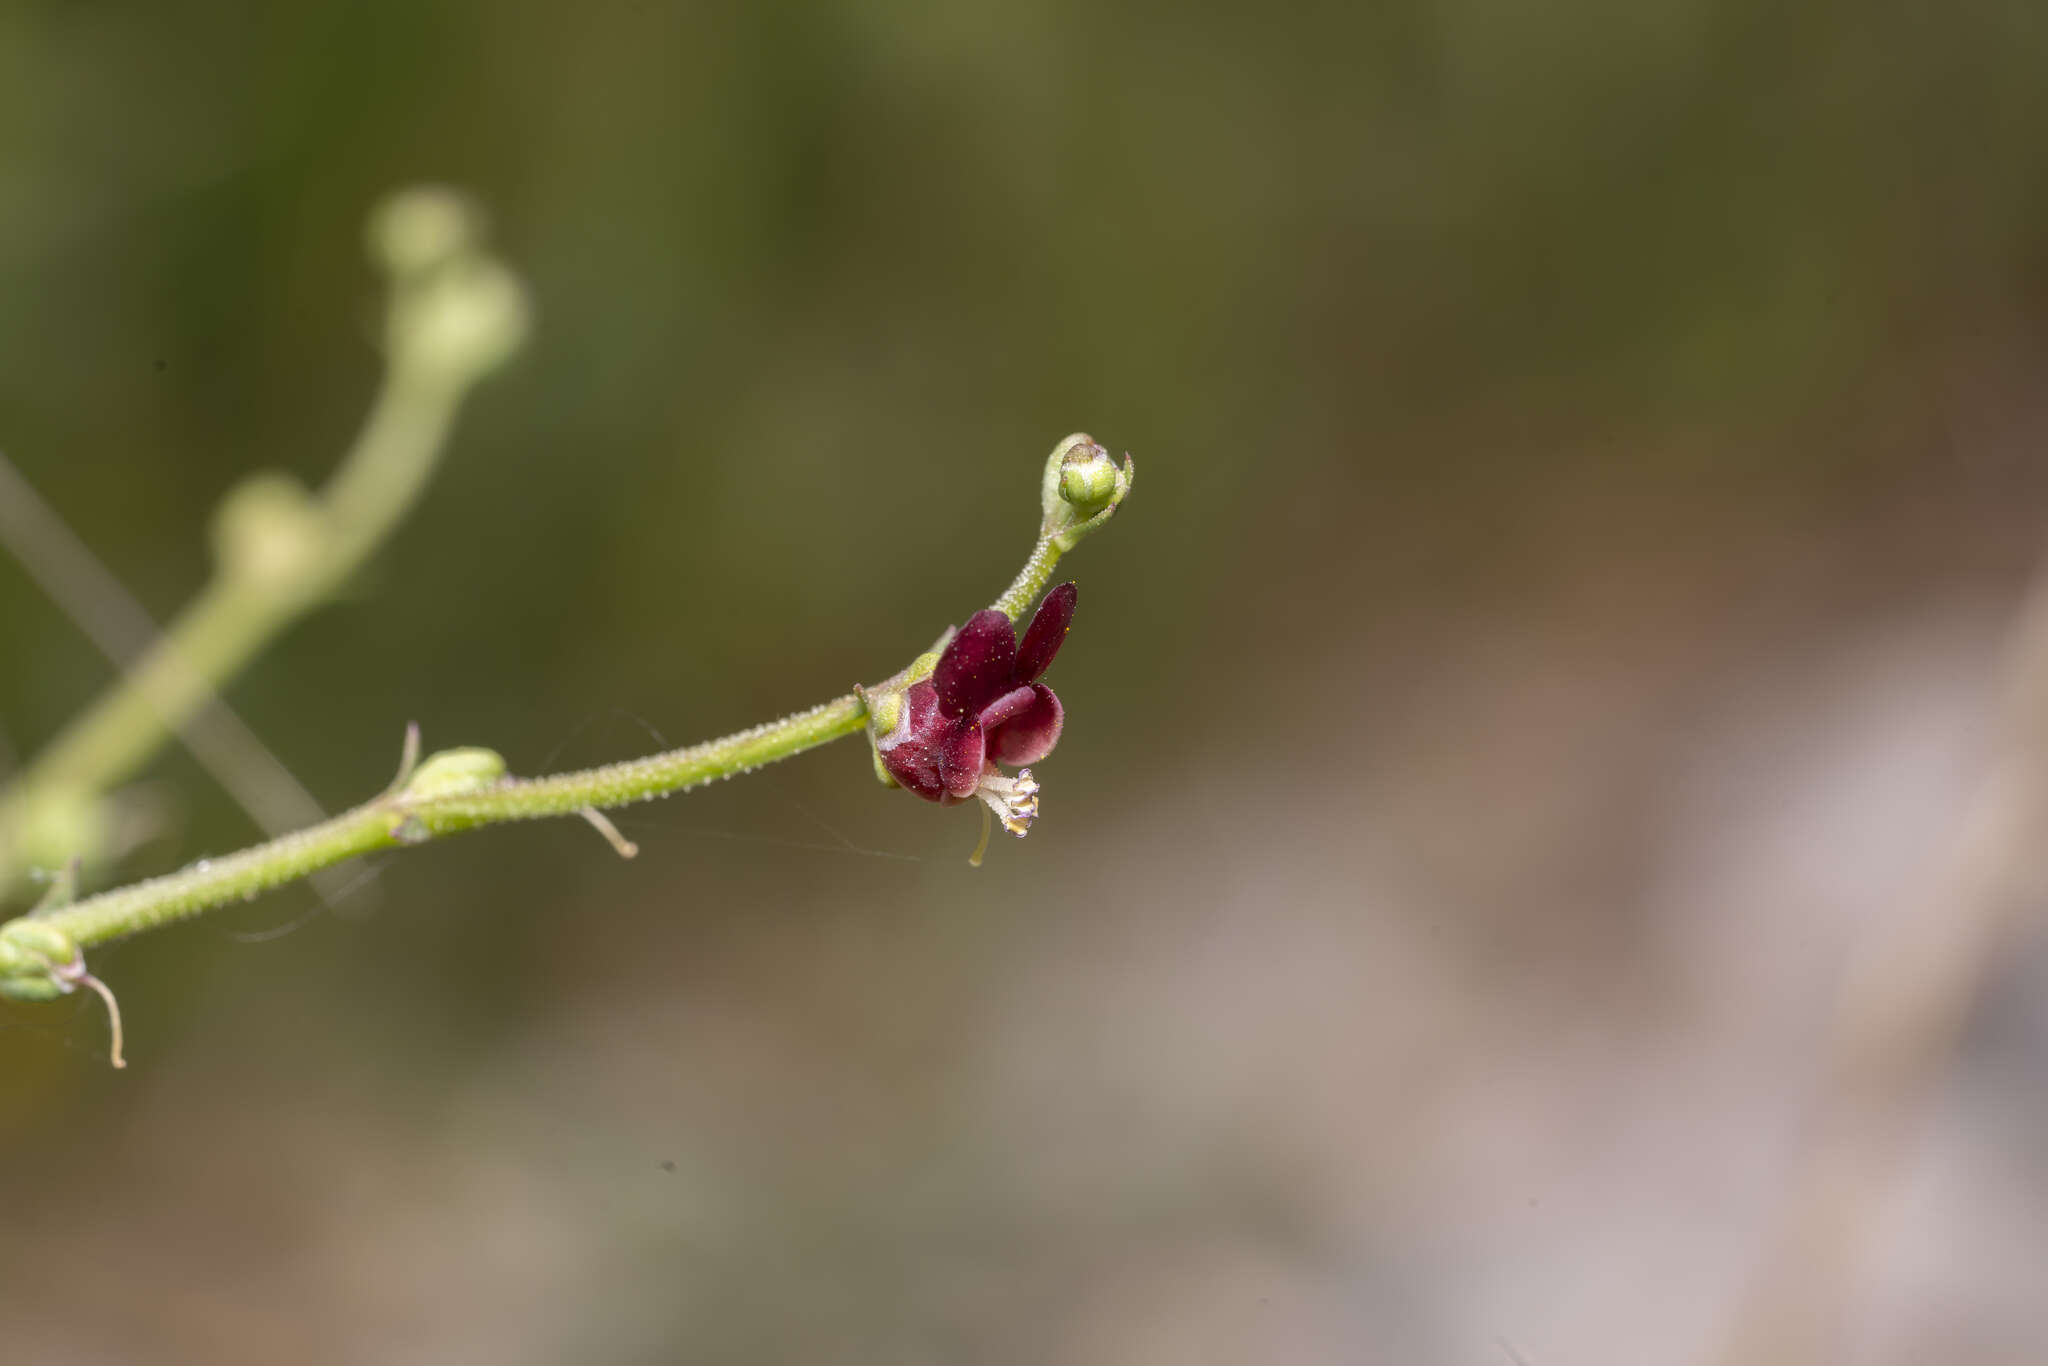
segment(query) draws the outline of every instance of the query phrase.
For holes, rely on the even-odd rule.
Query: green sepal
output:
[[[480,746],[441,751],[427,757],[415,768],[401,790],[406,797],[427,799],[472,794],[489,789],[507,774],[507,762],[497,752]]]

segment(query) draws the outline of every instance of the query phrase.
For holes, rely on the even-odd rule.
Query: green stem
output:
[[[867,715],[860,697],[850,695],[783,719],[702,744],[598,768],[531,779],[499,779],[451,791],[415,781],[320,824],[224,857],[201,861],[175,873],[97,895],[42,914],[29,923],[58,934],[81,949],[197,915],[209,909],[245,900],[355,856],[484,826],[618,806],[667,795],[758,768],[860,731]],[[433,760],[419,770],[424,779]]]
[[[1028,559],[1009,588],[992,606],[1002,612],[1014,622],[1021,622],[1026,612],[1043,592],[1063,553],[1052,536],[1042,533]]]

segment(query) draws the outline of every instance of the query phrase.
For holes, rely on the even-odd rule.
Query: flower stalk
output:
[[[751,770],[859,731],[866,713],[858,697],[847,696],[790,717],[710,742],[606,766],[534,779],[507,778],[503,760],[489,749],[456,749],[428,757],[377,797],[318,825],[228,856],[200,861],[177,872],[38,912],[0,926],[0,993],[16,995],[17,962],[7,956],[23,926],[34,926],[41,957],[66,947],[84,949],[254,897],[341,861],[378,850],[413,845],[485,825],[579,813],[665,796]]]

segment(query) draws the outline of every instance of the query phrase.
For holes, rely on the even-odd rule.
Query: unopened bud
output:
[[[1129,494],[1135,468],[1128,454],[1120,467],[1107,450],[1085,433],[1075,433],[1057,444],[1047,461],[1042,490],[1043,532],[1061,553],[1071,549],[1080,539],[1106,521]]]
[[[1061,463],[1060,494],[1064,501],[1084,511],[1093,512],[1117,492],[1118,466],[1106,449],[1089,439],[1070,439]]]
[[[294,585],[321,561],[326,532],[321,509],[301,482],[289,475],[267,471],[243,481],[226,496],[215,515],[212,534],[216,559],[224,575],[277,588]]]
[[[403,790],[406,796],[425,799],[470,794],[486,790],[503,778],[507,771],[506,761],[496,752],[485,748],[471,747],[441,751],[425,758],[412,773]]]
[[[529,310],[524,289],[512,272],[487,257],[452,262],[413,288],[400,289],[391,314],[391,350],[394,363],[428,373],[449,382],[467,384],[506,361],[523,342],[529,327]]]
[[[369,222],[368,236],[371,253],[387,270],[400,277],[418,277],[479,246],[484,226],[482,212],[470,199],[456,191],[433,185],[402,190],[383,201],[374,211]]]
[[[69,936],[48,922],[24,916],[0,925],[0,995],[23,1001],[47,1001],[69,993],[73,988],[61,974],[80,957],[77,945]]]
[[[462,797],[488,791],[504,778],[508,768],[502,756],[487,748],[471,747],[442,751],[427,757],[415,767],[394,796],[384,799],[394,804],[397,812],[388,832],[401,844],[417,844],[432,838],[433,830],[416,808],[437,799]]]

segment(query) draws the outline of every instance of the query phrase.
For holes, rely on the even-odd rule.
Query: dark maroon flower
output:
[[[1006,778],[996,765],[1036,763],[1054,748],[1063,727],[1063,709],[1052,689],[1037,681],[1052,663],[1069,629],[1077,598],[1076,586],[1068,582],[1048,592],[1019,642],[1010,618],[994,608],[978,612],[949,640],[927,676],[909,684],[898,697],[875,703],[875,746],[880,766],[896,782],[925,799],[948,804],[977,797],[987,802],[1010,832],[1022,836],[1036,815],[1038,786],[1027,769]]]

